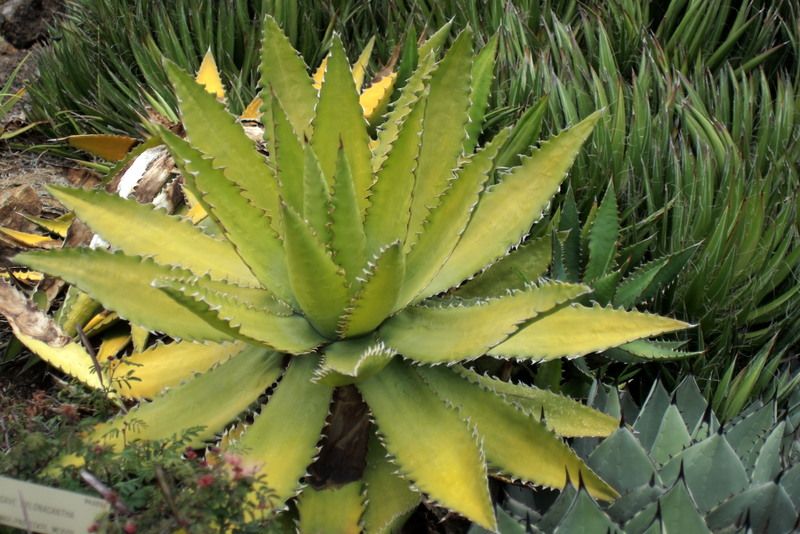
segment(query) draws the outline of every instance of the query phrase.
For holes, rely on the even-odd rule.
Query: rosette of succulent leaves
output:
[[[170,62],[165,66],[178,97],[185,138],[161,126],[152,126],[174,158],[187,188],[211,219],[204,226],[107,192],[53,187],[53,194],[111,246],[26,252],[15,257],[19,263],[64,279],[133,324],[162,336],[160,345],[123,358],[114,368],[97,363],[85,349],[27,303],[28,322],[5,310],[18,338],[47,361],[92,387],[105,387],[120,398],[153,399],[93,429],[85,438],[120,449],[129,441],[165,438],[200,426],[196,447],[215,440],[223,451],[235,451],[275,497],[263,513],[277,513],[294,497],[302,530],[383,532],[397,525],[425,498],[494,531],[497,525],[486,477],[496,475],[556,489],[579,479],[594,498],[612,501],[619,493],[590,469],[560,437],[607,436],[619,426],[614,418],[548,391],[507,382],[475,372],[470,362],[482,358],[540,361],[576,357],[688,326],[670,318],[591,304],[588,286],[540,279],[546,268],[520,281],[519,267],[540,261],[544,244],[519,247],[556,192],[597,119],[597,113],[530,150],[533,139],[524,139],[525,155],[514,168],[503,168],[503,159],[520,144],[519,130],[505,128],[475,151],[486,105],[495,45],[473,58],[471,32],[463,30],[440,60],[428,49],[372,135],[341,41],[334,37],[318,91],[303,61],[270,17],[263,27],[261,92],[265,155],[215,96]],[[4,285],[7,304],[20,295]],[[125,381],[111,378],[127,369]]]

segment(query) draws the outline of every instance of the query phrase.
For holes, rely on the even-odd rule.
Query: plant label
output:
[[[51,534],[83,534],[94,521],[96,516],[108,508],[108,503],[101,499],[0,476],[0,525],[6,525],[18,528],[24,531]]]

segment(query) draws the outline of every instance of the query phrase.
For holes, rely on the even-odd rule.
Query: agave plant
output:
[[[271,17],[263,27],[261,94],[267,155],[262,154],[221,101],[169,61],[165,66],[178,98],[186,140],[159,125],[153,127],[179,167],[184,184],[210,216],[203,226],[109,193],[53,187],[52,193],[111,246],[27,252],[16,257],[21,264],[61,277],[135,325],[160,334],[162,340],[152,348],[108,365],[91,356],[8,286],[1,286],[5,312],[20,340],[51,363],[88,384],[122,397],[153,400],[95,428],[86,438],[120,449],[132,440],[165,438],[201,426],[197,446],[220,435],[218,447],[241,455],[243,467],[260,473],[277,501],[263,504],[270,510],[304,490],[297,505],[303,530],[352,531],[360,522],[369,533],[391,529],[418,503],[421,494],[489,529],[497,529],[486,476],[493,473],[556,489],[579,479],[596,499],[612,500],[618,493],[584,464],[558,436],[604,436],[616,429],[615,419],[557,394],[482,376],[462,365],[481,357],[538,361],[575,357],[688,326],[674,319],[583,303],[591,290],[583,284],[541,280],[546,264],[520,284],[518,268],[540,261],[540,243],[520,244],[547,207],[600,114],[596,113],[537,147],[516,166],[494,175],[499,155],[520,137],[511,127],[503,130],[475,152],[486,103],[485,88],[471,82],[474,73],[491,72],[491,54],[473,60],[471,32],[461,32],[440,62],[432,52],[425,53],[372,140],[342,43],[335,37],[318,92],[304,64]]]
[[[570,488],[547,506],[541,498],[524,489],[508,488],[498,519],[503,532],[572,532],[578,526],[595,532],[758,532],[781,533],[796,532],[800,521],[800,467],[796,437],[800,414],[800,396],[795,391],[786,412],[779,412],[775,400],[751,403],[736,420],[721,425],[692,377],[688,377],[670,394],[659,381],[655,383],[640,410],[625,393],[595,389],[594,405],[631,421],[631,427],[622,427],[602,442],[583,440],[575,445],[587,458],[587,463],[616,487],[622,495],[610,507],[597,503],[582,489],[576,491]]]

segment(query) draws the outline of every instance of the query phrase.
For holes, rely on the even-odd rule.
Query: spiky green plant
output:
[[[487,528],[496,528],[487,482],[489,471],[555,488],[580,478],[597,499],[613,499],[617,492],[589,469],[557,436],[607,435],[616,425],[614,419],[547,391],[484,378],[459,364],[484,356],[540,361],[576,357],[641,338],[685,328],[685,323],[659,316],[577,303],[591,291],[586,285],[539,280],[518,285],[514,264],[529,261],[531,246],[514,249],[541,217],[599,116],[597,112],[541,145],[487,186],[502,149],[520,141],[518,133],[506,128],[474,153],[485,108],[484,87],[471,83],[478,66],[491,72],[492,54],[472,56],[472,33],[463,31],[440,62],[426,52],[371,142],[342,42],[335,37],[319,93],[315,90],[305,65],[271,17],[263,27],[261,83],[268,155],[264,157],[220,102],[171,61],[165,65],[178,99],[187,139],[154,125],[179,167],[186,186],[202,204],[214,224],[201,228],[150,207],[103,192],[53,188],[53,193],[113,247],[21,253],[16,259],[24,265],[59,276],[131,322],[174,339],[102,371],[100,363],[7,287],[2,287],[5,311],[18,337],[44,358],[83,381],[124,397],[156,399],[94,429],[87,438],[119,448],[134,439],[158,439],[203,425],[197,444],[211,439],[243,413],[242,422],[223,436],[220,447],[240,453],[244,467],[264,474],[278,505],[299,493],[303,475],[312,486],[299,498],[300,523],[330,521],[325,511],[336,510],[342,531],[361,518],[365,491],[364,527],[370,532],[388,529],[420,500],[418,492]],[[254,402],[262,406],[252,421],[247,414]],[[320,452],[317,447],[321,432],[327,437]],[[260,398],[271,387],[269,401]]]
[[[577,528],[595,532],[657,533],[676,532],[759,532],[782,533],[795,532],[800,522],[800,465],[796,437],[800,416],[800,396],[795,391],[787,411],[779,412],[775,401],[753,403],[746,408],[741,416],[727,424],[720,424],[693,378],[689,376],[671,394],[657,381],[640,410],[626,394],[619,395],[615,390],[595,389],[594,405],[631,422],[603,441],[579,439],[575,446],[593,469],[620,490],[622,496],[609,506],[598,504],[582,489],[568,488],[553,502],[519,488],[508,488],[498,518],[502,532],[573,532]]]

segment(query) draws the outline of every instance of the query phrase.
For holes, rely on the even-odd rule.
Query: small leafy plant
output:
[[[398,525],[424,496],[491,530],[497,528],[486,476],[495,474],[557,489],[579,479],[596,499],[613,500],[618,492],[589,469],[558,436],[605,436],[617,427],[615,419],[554,393],[485,376],[469,367],[469,361],[485,358],[543,361],[579,356],[688,326],[670,318],[586,304],[589,286],[543,280],[542,241],[520,244],[547,207],[599,116],[598,112],[542,144],[510,169],[506,163],[531,144],[523,129],[504,128],[476,152],[495,51],[489,46],[473,60],[471,32],[462,32],[439,62],[433,50],[425,52],[372,139],[342,43],[335,37],[319,90],[275,21],[267,17],[263,30],[261,92],[265,156],[215,96],[169,61],[165,67],[177,95],[186,139],[163,127],[151,127],[171,152],[185,186],[210,217],[202,226],[106,192],[53,187],[51,192],[111,246],[22,253],[17,262],[62,277],[132,324],[166,336],[152,348],[110,364],[100,362],[8,286],[0,286],[5,312],[18,338],[46,360],[91,386],[104,388],[113,396],[154,400],[94,428],[85,439],[120,451],[135,440],[163,440],[201,426],[191,445],[198,446],[220,434],[218,449],[237,454],[246,473],[260,477],[272,498],[264,515],[296,496],[301,530],[384,532]],[[73,456],[62,464],[83,462]]]

